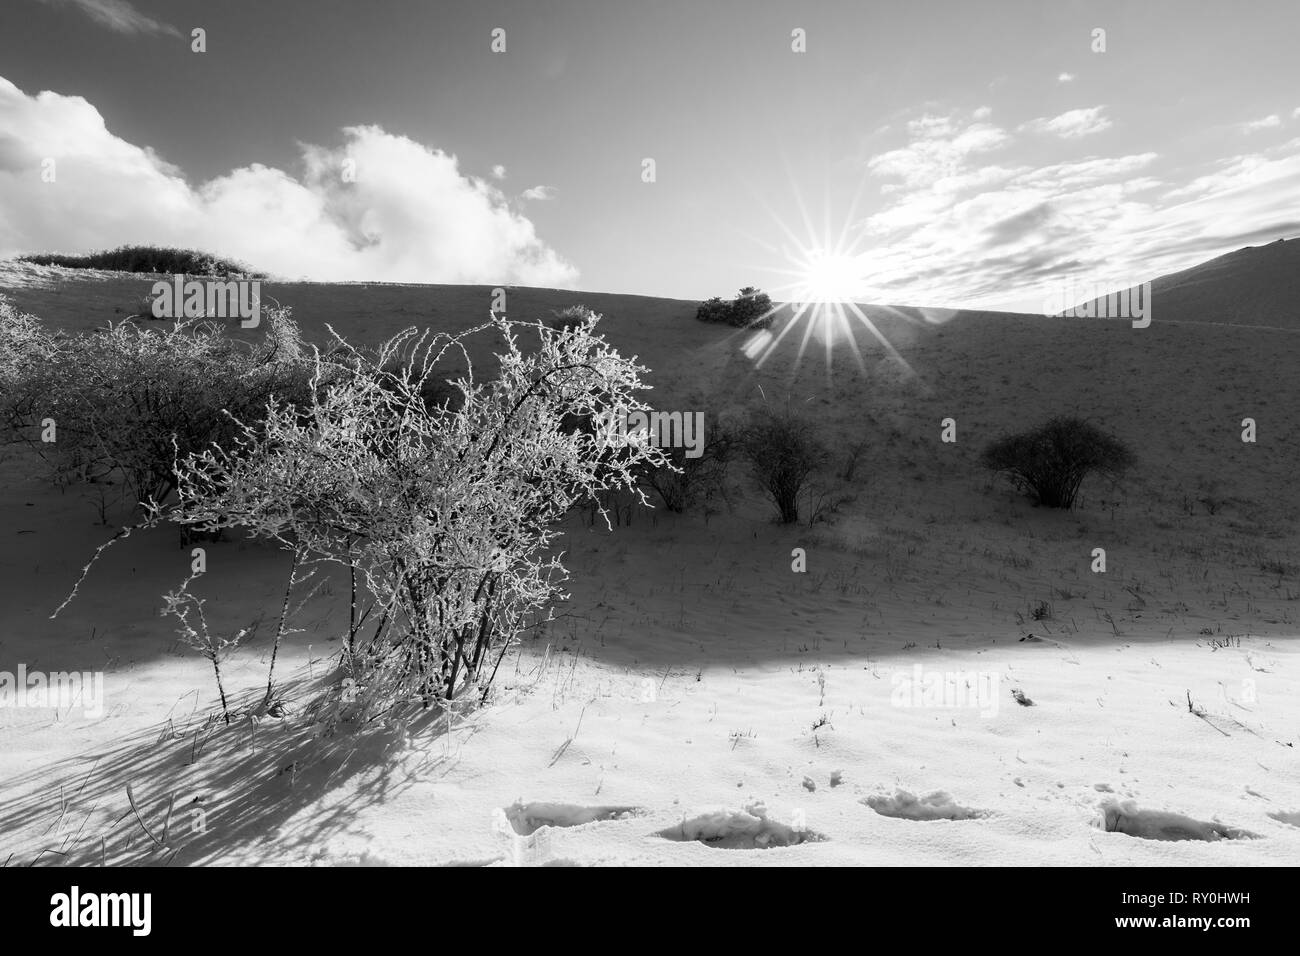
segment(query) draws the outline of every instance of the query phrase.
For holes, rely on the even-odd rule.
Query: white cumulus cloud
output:
[[[370,125],[344,128],[342,146],[303,146],[301,169],[296,174],[254,163],[193,187],[180,171],[147,148],[129,143],[109,132],[100,113],[82,97],[45,92],[30,97],[0,76],[0,257],[35,250],[81,251],[135,242],[198,248],[242,260],[254,267],[286,278],[573,286],[578,271],[537,236],[532,222],[511,205],[506,195],[486,180],[463,173],[455,156]],[[54,182],[42,182],[42,170],[53,160]]]

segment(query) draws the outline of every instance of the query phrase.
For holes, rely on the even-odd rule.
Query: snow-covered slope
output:
[[[1291,332],[1156,323],[1144,330],[1093,320],[874,308],[866,311],[897,357],[861,328],[852,338],[799,327],[765,340],[694,321],[692,303],[519,288],[508,295],[516,319],[582,301],[607,315],[602,328],[614,344],[651,367],[657,407],[738,411],[763,401],[798,404],[843,460],[863,441],[848,502],[832,524],[779,528],[749,485],[733,511],[709,518],[643,511],[612,531],[574,514],[563,538],[572,599],[505,661],[490,705],[443,722],[316,740],[280,720],[217,724],[209,665],[178,644],[158,612],[162,594],[187,575],[190,557],[170,531],[133,536],[111,549],[58,620],[48,619],[97,545],[111,535],[79,491],[46,488],[16,452],[0,461],[0,669],[103,670],[105,711],[0,709],[0,861],[385,864],[1183,864],[1300,863],[1300,659],[1300,497],[1294,484],[1300,344]],[[1121,486],[1086,485],[1081,509],[1070,515],[1033,508],[974,467],[981,446],[1001,432],[1059,411],[1084,413],[1134,444],[1141,463]],[[484,288],[268,286],[309,328],[371,339],[419,322],[447,328],[474,325],[491,300]],[[288,559],[260,543],[212,543],[204,583],[218,625],[275,619]],[[148,289],[140,277],[70,278],[30,271],[1,290],[54,325],[76,328],[100,323]],[[281,662],[301,703],[326,672],[346,615],[347,586],[340,580],[306,605]],[[254,695],[264,681],[270,624],[237,657],[226,679],[239,694]],[[1244,416],[1258,419],[1259,442],[1240,442]],[[957,420],[957,444],[939,441],[945,417]],[[1107,550],[1107,572],[1091,571],[1096,547]],[[806,553],[807,572],[791,570],[795,548]]]

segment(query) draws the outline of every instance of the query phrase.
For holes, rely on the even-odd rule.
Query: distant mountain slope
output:
[[[1152,281],[1152,320],[1300,329],[1300,237],[1240,249],[1182,271],[1162,276]],[[1093,300],[1094,308],[1102,300]]]

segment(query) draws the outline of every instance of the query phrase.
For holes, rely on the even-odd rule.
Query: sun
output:
[[[880,251],[871,248],[873,234],[858,215],[859,202],[868,183],[865,172],[845,213],[835,216],[828,187],[820,230],[815,224],[792,176],[790,181],[795,203],[805,230],[802,235],[775,211],[763,195],[755,193],[755,201],[769,213],[779,234],[775,236],[752,235],[748,236],[784,266],[755,265],[786,280],[770,287],[771,298],[777,303],[772,314],[780,313],[770,328],[763,326],[752,333],[741,348],[756,368],[761,368],[788,338],[797,341],[794,367],[801,363],[811,340],[818,339],[824,344],[828,382],[832,372],[833,358],[840,346],[846,347],[862,376],[867,374],[867,366],[859,340],[863,333],[895,363],[909,381],[918,375],[872,319],[882,314],[908,323],[909,316],[888,305],[863,305],[880,299],[881,289],[874,287],[881,257]],[[838,231],[832,222],[839,218]]]
[[[803,274],[797,290],[799,300],[811,303],[836,303],[853,301],[862,294],[863,282],[860,266],[855,256],[818,249],[808,254],[802,264]]]

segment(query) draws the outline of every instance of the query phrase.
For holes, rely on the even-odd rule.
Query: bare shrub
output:
[[[865,440],[861,440],[848,447],[846,454],[845,464],[840,474],[841,480],[847,484],[851,484],[854,480],[857,467],[863,453],[868,447],[869,443]]]
[[[727,502],[729,494],[727,483],[729,465],[736,455],[739,442],[735,431],[716,419],[706,419],[701,453],[696,457],[688,457],[686,447],[673,447],[665,450],[666,463],[664,467],[647,471],[643,482],[654,491],[666,509],[675,513],[682,513],[699,506],[708,514],[716,513],[718,502]]]
[[[847,506],[854,502],[857,496],[841,476],[829,474],[825,471],[818,471],[811,476],[805,491],[806,508],[802,510],[809,528],[819,523],[830,523]]]
[[[1029,431],[1002,437],[990,444],[981,455],[981,463],[988,469],[1004,473],[1015,487],[1031,496],[1038,503],[1048,507],[1068,509],[1073,507],[1080,487],[1086,476],[1095,471],[1116,478],[1135,463],[1135,456],[1125,444],[1085,420],[1069,417],[1056,417]]]
[[[828,450],[817,437],[811,423],[790,412],[778,413],[765,409],[754,414],[744,429],[740,443],[741,451],[750,464],[753,476],[771,499],[777,510],[781,523],[789,524],[799,521],[799,499],[810,477],[828,461]]]

